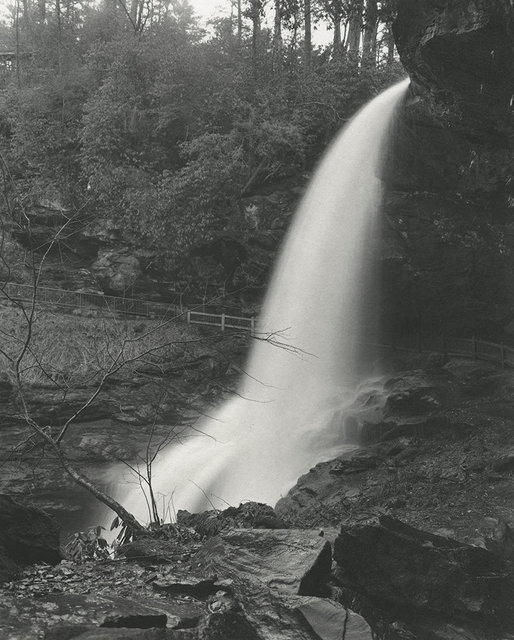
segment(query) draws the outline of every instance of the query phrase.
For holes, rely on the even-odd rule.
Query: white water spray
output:
[[[405,81],[383,93],[362,109],[343,131],[320,164],[293,222],[266,299],[258,333],[237,397],[225,404],[214,420],[204,421],[197,432],[181,444],[175,444],[166,449],[153,469],[153,485],[155,494],[172,495],[174,508],[194,511],[252,500],[274,504],[313,464],[338,456],[345,445],[340,423],[334,424],[333,415],[354,400],[359,385],[358,362],[364,320],[362,299],[370,293],[367,289],[371,235],[381,197],[380,176],[390,124],[407,86]],[[148,519],[148,511],[139,486],[124,500],[125,506],[143,521]]]

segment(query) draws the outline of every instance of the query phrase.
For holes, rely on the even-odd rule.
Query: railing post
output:
[[[251,317],[250,322],[250,326],[251,336],[253,337],[255,334],[255,318],[253,317]]]
[[[221,316],[221,331],[224,332],[225,330],[225,313],[222,313]]]
[[[472,352],[472,359],[475,360],[477,359],[477,342],[475,336],[473,336],[471,340]]]
[[[186,318],[187,324],[191,324],[191,311],[188,310],[186,314]]]

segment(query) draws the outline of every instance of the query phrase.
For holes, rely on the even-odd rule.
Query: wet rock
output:
[[[430,628],[427,618],[431,620],[432,628],[443,621],[474,631],[488,629],[514,630],[514,613],[511,605],[514,594],[514,576],[500,559],[482,548],[470,546],[448,538],[426,533],[392,518],[384,516],[376,520],[352,527],[343,527],[334,545],[334,558],[338,566],[335,574],[339,584],[354,595],[404,620],[410,628]],[[435,635],[436,639],[453,636]]]
[[[231,578],[236,584],[246,578],[251,582],[259,581],[270,588],[280,590],[283,594],[300,595],[324,595],[327,591],[326,585],[330,579],[331,559],[331,546],[326,537],[319,536],[319,532],[307,530],[288,530],[272,531],[247,529],[227,532],[208,541],[193,560],[193,567],[208,569],[210,573]],[[248,559],[255,556],[255,567],[247,560],[242,568],[242,572],[238,575],[235,568],[245,555]]]
[[[298,610],[321,640],[365,640],[373,640],[374,637],[371,628],[362,616],[348,610],[338,603],[330,600],[312,599],[305,602],[298,607]],[[343,628],[344,636],[340,635]]]
[[[422,328],[431,335],[439,335],[442,324],[458,335],[479,335],[487,331],[502,332],[511,317],[512,295],[511,258],[497,259],[497,244],[486,227],[503,235],[514,190],[512,182],[512,89],[514,76],[512,25],[514,6],[502,0],[455,0],[449,3],[430,0],[400,0],[394,29],[396,44],[401,60],[411,79],[409,94],[398,121],[386,173],[389,190],[386,200],[387,217],[394,229],[389,239],[395,248],[385,262],[385,290],[389,293],[386,314],[393,324],[414,333],[420,329],[420,308]],[[481,240],[480,263],[472,274],[466,269],[473,259],[474,248],[464,240],[472,232]]]
[[[0,581],[8,579],[14,575],[19,567],[39,562],[45,562],[49,564],[57,564],[62,558],[59,542],[59,528],[51,517],[39,509],[23,506],[8,496],[0,495]]]
[[[164,629],[133,629],[129,628],[117,629],[109,629],[92,627],[86,628],[78,625],[75,629],[67,626],[64,630],[58,627],[54,629],[47,630],[44,636],[44,640],[144,640],[165,640],[169,637],[166,633]]]
[[[86,638],[93,638],[97,632],[99,638],[123,638],[121,629],[132,631],[126,638],[144,638],[165,637],[156,635],[137,635],[135,629],[141,631],[159,628],[178,629],[196,624],[201,617],[207,614],[206,606],[196,607],[193,614],[194,604],[180,600],[142,597],[136,599],[94,594],[62,594],[42,594],[36,598],[30,598],[26,596],[17,597],[15,603],[4,611],[0,605],[0,628],[17,628],[20,638],[41,637],[35,633],[33,637],[30,632],[47,626],[45,638],[49,640],[62,640],[87,634]]]
[[[234,601],[222,611],[211,613],[198,628],[193,638],[200,640],[260,640],[262,637],[251,621],[237,602]],[[183,631],[171,632],[170,637],[171,640],[183,638]]]
[[[390,394],[387,400],[385,409],[386,414],[403,415],[416,415],[429,413],[436,410],[440,407],[440,403],[435,396],[434,389],[429,387],[409,389]]]
[[[222,531],[234,528],[247,528],[280,529],[287,528],[285,524],[277,515],[271,506],[262,503],[249,502],[241,504],[237,507],[230,507],[222,511],[208,511],[197,514],[193,514],[180,509],[177,514],[177,522],[182,525],[194,529],[199,535],[209,537],[217,534]]]
[[[70,640],[79,637],[87,632],[96,630],[97,628],[91,625],[66,625],[59,625],[46,629],[44,635],[44,640]]]
[[[139,629],[160,628],[166,628],[168,620],[167,615],[158,613],[116,612],[107,615],[100,626],[110,628],[135,628]]]
[[[163,564],[169,564],[178,562],[183,562],[189,559],[191,552],[191,547],[185,545],[180,543],[164,539],[156,539],[144,538],[146,539],[137,540],[124,545],[119,550],[119,554],[130,560],[134,560],[142,564],[154,563]],[[193,546],[194,550],[198,550],[198,546]]]
[[[490,535],[486,537],[484,542],[487,549],[496,555],[506,560],[514,560],[514,529],[506,522],[503,520],[491,519],[492,521],[492,526],[490,530]]]
[[[156,591],[166,593],[172,595],[181,595],[190,596],[199,599],[205,598],[218,592],[222,585],[216,584],[217,580],[216,576],[207,579],[197,578],[191,575],[174,577],[169,575],[163,580],[154,581],[152,585]]]
[[[331,562],[331,547],[327,537],[320,537],[316,531],[294,530],[267,531],[246,529],[223,533],[207,541],[204,547],[192,560],[193,570],[214,573],[232,580],[234,590],[243,605],[247,618],[260,637],[279,638],[283,640],[301,640],[309,638],[320,638],[310,629],[298,624],[298,607],[313,598],[301,597],[327,595],[330,591],[329,585]]]
[[[275,507],[276,514],[285,520],[290,526],[339,525],[346,510],[352,495],[357,491],[361,491],[368,476],[371,472],[380,473],[381,463],[386,457],[379,444],[368,448],[354,450],[344,454],[334,460],[318,464],[306,474],[300,477],[295,486],[290,490],[286,496],[278,501]]]

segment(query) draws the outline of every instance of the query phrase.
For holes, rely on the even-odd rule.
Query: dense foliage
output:
[[[74,0],[18,0],[0,34],[3,91],[0,103],[0,130],[5,159],[25,202],[58,195],[66,208],[82,210],[99,225],[107,221],[130,239],[164,245],[174,252],[187,250],[191,245],[241,224],[243,209],[240,199],[264,186],[299,177],[309,171],[336,130],[365,101],[402,73],[394,58],[390,30],[394,3],[374,0],[275,0],[274,5],[264,0],[234,0],[231,17],[220,17],[202,30],[187,0],[163,0],[150,3],[140,0],[93,3]],[[317,25],[334,30],[331,44],[313,45],[311,28]],[[262,25],[266,10],[274,20],[273,30]]]

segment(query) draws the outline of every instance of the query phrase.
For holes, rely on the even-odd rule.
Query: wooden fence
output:
[[[249,317],[235,316],[224,314],[214,314],[195,311],[187,311],[187,320],[188,324],[195,324],[220,327],[223,332],[226,328],[234,329],[238,329],[250,331],[253,336],[255,332],[255,317]]]
[[[39,286],[36,291],[36,304],[55,306],[71,309],[92,310],[107,310],[108,312],[138,317],[165,319],[175,318],[179,321],[185,321],[190,324],[209,326],[218,328],[222,331],[233,329],[250,332],[254,336],[257,320],[253,317],[211,313],[195,310],[185,310],[177,304],[167,304],[130,298],[78,292]],[[413,336],[401,338],[389,344],[375,345],[379,347],[402,351],[433,353],[441,354],[450,357],[461,357],[492,362],[505,366],[514,367],[514,348],[501,344],[470,338]],[[32,303],[34,289],[31,285],[12,283],[7,283],[0,287],[0,302],[12,301]]]
[[[166,319],[175,318],[179,321],[185,321],[191,324],[205,325],[219,328],[222,332],[226,329],[236,329],[249,331],[253,334],[255,330],[255,317],[208,313],[195,310],[184,310],[181,305],[160,303],[130,298],[111,296],[94,293],[85,293],[40,286],[37,286],[35,301],[37,305],[56,306],[69,309],[92,310],[101,310],[113,313],[139,317]],[[34,295],[34,287],[30,285],[13,283],[7,283],[0,287],[0,302],[14,301],[20,303],[31,303]]]
[[[514,367],[514,348],[503,344],[471,338],[417,336],[413,338],[403,338],[381,346],[392,350],[426,353],[434,353],[443,355],[449,358],[458,357],[492,362],[505,366]]]

